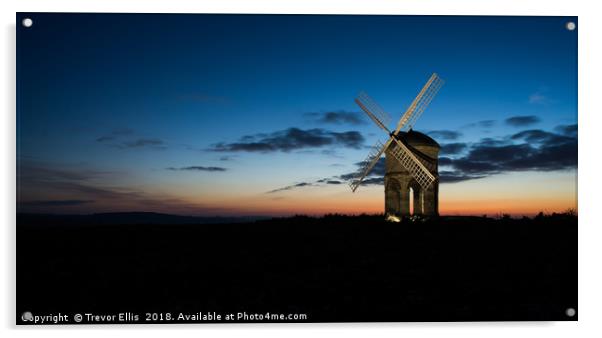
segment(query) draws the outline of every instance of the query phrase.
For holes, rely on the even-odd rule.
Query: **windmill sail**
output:
[[[426,155],[422,152],[411,145],[407,143],[403,143],[410,151],[424,166],[429,172],[436,172],[437,168],[437,165],[435,161],[427,155]]]
[[[387,126],[390,122],[391,118],[368,94],[362,91],[358,95],[355,101],[362,110],[380,127],[389,133]]]
[[[396,134],[403,128],[407,129],[412,128],[416,121],[428,106],[444,83],[444,82],[435,72],[429,79],[399,121],[395,132]]]
[[[365,161],[363,161],[358,171],[350,183],[351,188],[354,192],[376,164],[384,151],[388,151],[394,158],[398,160],[401,164],[422,187],[426,190],[437,179],[431,172],[436,170],[436,164],[434,165],[422,157],[418,151],[415,153],[396,137],[402,128],[408,129],[412,127],[417,120],[430,103],[441,87],[444,81],[434,72],[399,121],[396,129],[392,134],[386,126],[390,120],[389,115],[373,100],[364,92],[360,92],[355,101],[360,107],[376,124],[390,135],[389,139],[384,145],[379,142],[371,149]]]
[[[391,139],[389,139],[384,146],[379,140],[373,147],[372,147],[366,159],[362,162],[360,167],[349,184],[354,193],[363,180],[369,173],[376,164],[381,157],[383,153],[391,143]]]

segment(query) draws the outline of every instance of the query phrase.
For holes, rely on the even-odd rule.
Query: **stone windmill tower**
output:
[[[385,176],[384,180],[385,192],[385,212],[387,215],[404,216],[410,216],[410,200],[413,200],[413,215],[438,216],[438,180],[434,180],[427,188],[422,187],[408,170],[399,162],[395,156],[391,156],[389,152],[385,152]],[[411,130],[407,132],[400,132],[398,136],[407,146],[417,158],[418,157],[434,176],[438,178],[438,155],[440,148],[439,144],[434,140],[428,136],[422,133]]]
[[[385,212],[387,219],[399,221],[400,217],[410,216],[410,200],[413,199],[413,209],[415,215],[431,216],[438,216],[438,156],[440,148],[439,144],[427,135],[412,130],[414,123],[432,100],[444,82],[437,74],[433,74],[400,119],[395,130],[391,132],[386,126],[390,120],[388,114],[365,93],[361,92],[355,101],[366,114],[381,128],[387,132],[389,138],[384,145],[379,141],[372,148],[368,156],[350,183],[353,193],[357,189],[363,180],[379,161],[383,153],[385,153],[385,175],[384,179],[385,193]]]

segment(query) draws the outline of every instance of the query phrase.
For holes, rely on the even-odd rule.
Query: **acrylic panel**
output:
[[[17,13],[17,324],[272,323],[349,322],[577,320],[577,17],[443,16]]]

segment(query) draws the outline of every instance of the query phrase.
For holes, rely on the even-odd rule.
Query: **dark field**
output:
[[[567,215],[544,216],[533,219],[443,218],[427,222],[385,223],[381,217],[326,217],[317,219],[300,217],[233,224],[117,224],[92,218],[73,218],[27,215],[17,215],[17,314],[27,311],[38,313],[106,313],[187,312],[305,313],[309,317],[303,322],[399,321],[577,320],[577,315],[569,318],[564,312],[571,307],[577,309],[577,217]],[[137,223],[129,219],[118,219],[126,223]]]

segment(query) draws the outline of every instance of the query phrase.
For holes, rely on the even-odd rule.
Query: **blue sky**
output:
[[[108,194],[94,193],[89,188],[121,193],[113,199],[141,200],[128,208],[147,208],[143,201],[154,200],[159,210],[186,213],[269,213],[272,205],[290,198],[293,206],[329,191],[332,197],[354,199],[354,195],[335,185],[312,189],[287,189],[278,201],[264,197],[266,192],[301,183],[310,183],[348,173],[366,156],[368,146],[386,136],[360,113],[353,100],[358,91],[366,90],[396,121],[433,71],[447,82],[414,128],[424,132],[455,131],[455,139],[437,139],[441,144],[462,142],[464,151],[449,155],[451,159],[464,157],[485,138],[528,142],[511,136],[526,130],[539,130],[562,137],[561,127],[577,124],[577,32],[565,28],[574,17],[354,16],[252,15],[178,15],[18,14],[18,22],[27,15],[35,22],[31,28],[17,27],[18,157],[20,169],[21,201],[35,211],[83,212],[114,210]],[[531,165],[477,173],[480,177],[519,172],[520,176],[540,172],[569,172],[559,180],[570,180],[576,173],[576,133],[574,161]],[[296,143],[287,148],[260,151],[227,146],[283,137],[293,128],[317,139],[318,143]],[[255,208],[238,208],[240,196],[257,201]],[[307,208],[278,208],[277,213],[312,212],[310,202]],[[75,189],[72,174],[81,174]],[[55,184],[66,177],[69,185]],[[329,111],[335,119],[323,119]],[[565,194],[572,198],[572,191],[560,191]],[[357,137],[343,143],[343,137]]]

